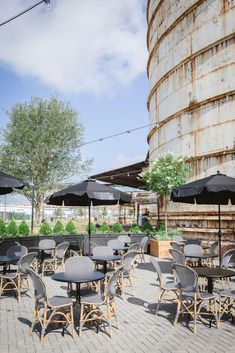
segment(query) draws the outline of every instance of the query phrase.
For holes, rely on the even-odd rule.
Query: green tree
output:
[[[111,229],[113,233],[122,233],[124,231],[122,226],[119,222],[115,222],[112,226]]]
[[[76,228],[75,224],[71,219],[67,224],[65,228],[65,231],[69,234],[75,233],[76,232]]]
[[[70,107],[68,103],[63,102],[52,96],[48,101],[38,97],[32,99],[27,103],[21,104],[17,104],[7,113],[9,117],[9,122],[6,127],[3,134],[3,143],[0,148],[0,164],[1,170],[11,173],[22,178],[31,185],[34,185],[34,192],[35,214],[36,224],[41,220],[41,208],[45,194],[58,184],[72,176],[80,170],[86,172],[89,165],[90,161],[81,162],[80,146],[83,141],[83,127],[78,117],[77,111]],[[32,190],[23,191],[31,201]]]
[[[90,222],[90,228],[91,234],[95,234],[97,231],[97,229],[94,223],[92,222]],[[89,224],[87,224],[86,229],[87,232],[89,232]]]
[[[60,234],[64,232],[64,227],[62,222],[58,220],[55,225],[53,229],[54,234]]]
[[[103,222],[98,230],[100,234],[101,233],[104,234],[108,233],[107,234],[111,232],[111,230],[109,226],[106,222]]]
[[[10,221],[7,227],[7,234],[10,236],[16,236],[18,233],[18,228],[15,221],[13,220],[11,221]]]
[[[0,236],[2,236],[6,234],[6,227],[5,223],[1,218],[0,221]]]
[[[41,223],[39,231],[39,234],[45,235],[49,235],[53,232],[52,231],[50,224],[47,221],[43,221],[45,222]]]
[[[19,226],[19,235],[26,236],[28,236],[30,233],[30,229],[28,225],[25,221],[22,221]]]
[[[151,168],[144,170],[140,175],[140,177],[143,181],[147,189],[155,193],[162,198],[165,206],[165,228],[167,234],[167,205],[169,198],[170,193],[173,187],[181,186],[186,180],[188,175],[189,169],[187,162],[187,157],[183,156],[179,156],[177,157],[170,153],[167,153],[154,161]]]

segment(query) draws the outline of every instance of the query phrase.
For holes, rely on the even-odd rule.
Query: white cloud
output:
[[[127,85],[142,73],[145,72],[147,52],[146,47],[146,23],[142,0],[51,0],[50,10],[43,4],[17,19],[0,28],[0,63],[7,66],[21,76],[33,76],[43,83],[61,91],[70,93],[91,92],[97,94],[105,94],[116,90],[119,86]],[[30,1],[22,0],[1,0],[0,7],[1,21],[12,16],[36,1]]]
[[[140,162],[142,162],[144,159],[145,161],[146,156],[142,155],[129,156],[121,154],[119,154],[110,164],[110,169],[115,169],[123,167]]]

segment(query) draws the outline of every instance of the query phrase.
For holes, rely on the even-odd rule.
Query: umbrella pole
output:
[[[88,210],[88,231],[89,247],[89,256],[91,255],[90,250],[90,245],[91,229],[91,203],[89,203]]]
[[[219,265],[221,268],[221,224],[220,205],[218,205],[218,216],[219,228],[218,232],[219,248]]]

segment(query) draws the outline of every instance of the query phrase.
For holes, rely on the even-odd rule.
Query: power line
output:
[[[42,3],[48,4],[48,5],[50,4],[50,0],[42,0],[29,7],[17,14],[1,23],[0,22],[0,26],[2,26],[21,16],[31,10],[36,7]]]
[[[98,142],[103,142],[105,140],[109,139],[126,134],[130,134],[131,132],[143,129],[147,127],[154,126],[152,125],[157,125],[157,123],[153,123],[151,124],[150,124],[138,127],[121,132],[114,134],[103,137],[89,141],[83,143],[79,146],[81,147],[85,145],[92,144]]]

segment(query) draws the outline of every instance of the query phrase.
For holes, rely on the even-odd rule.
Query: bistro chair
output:
[[[160,293],[159,293],[157,306],[155,312],[156,316],[158,314],[159,308],[165,294],[166,293],[172,293],[173,295],[173,300],[177,300],[175,299],[178,298],[178,294],[177,293],[179,288],[177,283],[170,281],[171,282],[166,282],[163,277],[161,269],[158,262],[155,257],[150,256],[150,260],[153,265],[155,270],[157,274],[157,279],[159,283]]]
[[[128,249],[128,251],[139,251],[140,247],[139,243],[134,243],[130,244],[130,245]]]
[[[120,240],[116,239],[112,239],[107,242],[107,246],[111,247],[115,253],[117,251],[119,253],[123,254],[123,250],[122,249],[124,245],[124,243]]]
[[[222,317],[225,313],[231,316],[232,317],[232,321],[234,320],[234,316],[235,302],[235,290],[227,289],[225,289],[219,292],[219,326]],[[233,313],[232,311],[233,308]]]
[[[117,239],[123,243],[123,245],[128,244],[126,245],[130,245],[131,241],[131,239],[129,235],[119,235]]]
[[[214,316],[217,329],[218,327],[218,318],[216,304],[215,296],[211,293],[199,291],[198,276],[196,272],[191,268],[185,265],[175,264],[175,269],[179,283],[179,296],[177,304],[177,310],[174,322],[174,325],[176,325],[179,317],[182,314],[188,314],[188,316],[193,318],[194,327],[192,332],[196,333],[196,325],[198,317],[203,315],[207,315]],[[201,309],[205,309],[207,311],[202,311]]]
[[[216,242],[213,242],[207,250],[205,250],[205,254],[215,254],[215,250],[217,249],[218,245],[218,241],[214,241]],[[211,267],[215,267],[214,259],[212,258],[210,258],[205,261],[204,259],[204,263],[208,266]]]
[[[54,272],[58,270],[65,270],[64,262],[65,254],[69,247],[69,243],[67,242],[65,242],[57,245],[53,254],[51,258],[47,258],[43,261],[42,268],[42,274],[43,276],[45,271]]]
[[[0,298],[2,294],[2,293],[8,291],[15,291],[16,293],[17,300],[20,301],[21,294],[25,291],[26,295],[29,290],[29,285],[27,273],[27,269],[31,266],[34,260],[37,256],[37,252],[34,252],[23,255],[18,262],[18,267],[16,271],[14,271],[8,272],[4,274],[0,274]]]
[[[114,316],[116,320],[116,326],[118,326],[117,315],[116,316],[117,311],[116,300],[115,302],[116,292],[120,275],[122,271],[122,266],[114,272],[110,278],[106,287],[105,288],[104,294],[97,294],[82,298],[81,301],[80,318],[79,331],[79,335],[81,335],[84,324],[94,322],[97,328],[97,332],[101,322],[107,323],[109,330],[109,336],[112,337],[112,329],[111,320]],[[102,308],[105,307],[105,309]]]
[[[185,265],[186,263],[186,259],[184,254],[180,251],[174,249],[170,249],[169,251],[172,256],[174,263],[175,264],[181,264]]]
[[[147,246],[149,239],[149,238],[150,237],[146,236],[142,238],[139,243],[139,253],[141,261],[142,262],[146,263],[145,262],[145,257],[144,255],[146,246]]]
[[[235,257],[235,249],[231,249],[229,250],[228,250],[223,254],[221,263],[221,267],[225,269],[229,269],[232,261],[233,257]],[[217,283],[224,289],[225,285],[227,285],[229,289],[230,287],[230,278],[224,278],[220,279],[217,279],[216,282]]]
[[[55,240],[51,239],[44,239],[40,240],[38,245],[39,249],[43,250],[45,254],[50,255],[51,255],[56,245],[56,244]]]
[[[201,246],[197,244],[189,244],[184,246],[184,254],[188,263],[192,265],[192,266],[197,265],[198,265],[200,259],[197,256],[201,257],[203,254],[203,250]],[[189,256],[191,257],[186,257]]]
[[[123,270],[121,273],[120,281],[118,282],[120,286],[119,286],[121,297],[122,295],[122,299],[125,299],[125,292],[124,290],[127,286],[128,281],[129,283],[129,287],[131,287],[133,291],[132,271],[134,270],[134,265],[133,265],[135,258],[139,253],[138,251],[128,251],[127,253],[122,256],[122,260],[121,261]]]
[[[21,257],[27,254],[28,253],[28,249],[24,246],[22,246],[19,244],[17,245],[15,245],[11,247],[7,250],[7,256],[12,257]]]
[[[73,307],[73,303],[71,299],[66,297],[60,296],[47,297],[46,288],[44,283],[40,277],[32,269],[28,269],[27,271],[33,283],[34,289],[35,302],[34,309],[34,316],[33,321],[31,325],[29,334],[32,335],[32,333],[36,324],[39,323],[41,327],[40,340],[42,344],[44,339],[48,325],[55,323],[56,324],[60,323],[63,324],[63,330],[65,326],[70,329],[72,337],[74,337],[74,330]]]
[[[86,275],[86,274],[94,271],[94,264],[92,260],[89,257],[85,256],[75,256],[68,258],[65,262],[64,267],[65,265],[65,271],[71,273],[77,273]],[[97,283],[92,283],[88,285],[84,285],[80,292],[81,294],[79,295],[89,295],[94,293],[94,289],[95,287],[95,291],[99,291],[99,287]],[[75,295],[75,291],[73,288],[72,283],[68,283],[68,290],[67,290],[70,297],[76,296]]]
[[[175,241],[171,241],[173,242],[170,242],[171,248],[178,251],[182,252],[182,246],[176,242]]]
[[[174,236],[173,237],[173,242],[178,243],[176,244],[181,244],[184,240],[182,236],[180,235],[176,235]]]
[[[83,242],[82,240],[80,251],[80,255],[83,256],[89,255],[93,254],[93,249],[98,246],[97,245],[95,242],[90,241],[90,254],[89,253],[89,237],[84,237]]]

